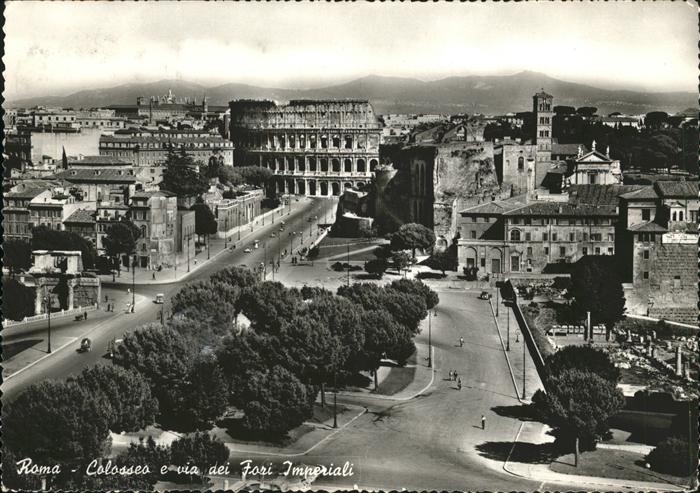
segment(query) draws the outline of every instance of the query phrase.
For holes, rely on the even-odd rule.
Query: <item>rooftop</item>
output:
[[[668,231],[666,227],[662,226],[662,225],[652,221],[643,223],[628,227],[628,231],[641,232],[664,232]]]
[[[85,169],[70,169],[56,173],[57,177],[64,179],[69,182],[103,182],[126,183],[135,183],[137,180],[133,173],[133,169],[103,169],[99,170]]]
[[[569,203],[576,205],[591,205],[610,206],[614,207],[618,205],[620,195],[635,191],[646,187],[642,185],[571,185],[569,189]]]
[[[553,216],[576,217],[601,216],[606,217],[612,217],[617,215],[616,208],[612,206],[580,205],[573,205],[568,203],[546,202],[535,202],[520,208],[504,213],[508,216]]]
[[[460,214],[479,214],[496,215],[503,214],[526,205],[526,195],[515,196],[504,200],[493,201],[474,206],[461,211]]]
[[[131,164],[118,158],[110,156],[102,156],[99,155],[95,156],[86,156],[75,158],[68,158],[68,164],[89,165],[128,165]]]
[[[659,181],[654,184],[654,188],[661,197],[668,198],[690,198],[697,199],[699,195],[698,181]]]
[[[66,219],[65,218],[64,223],[85,224],[90,224],[95,223],[95,219],[96,211],[92,210],[81,209],[77,210]]]

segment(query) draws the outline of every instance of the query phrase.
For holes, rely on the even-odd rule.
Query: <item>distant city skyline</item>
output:
[[[372,74],[429,80],[468,75],[507,75],[526,70],[541,72],[558,79],[609,88],[654,91],[697,91],[697,6],[690,3],[665,3],[495,4],[350,4],[301,3],[297,4],[101,3],[31,3],[9,2],[5,10],[5,98],[10,101],[26,97],[64,95],[83,89],[110,87],[130,82],[153,82],[165,79],[177,79],[211,85],[235,82],[267,87],[308,88],[337,84]]]

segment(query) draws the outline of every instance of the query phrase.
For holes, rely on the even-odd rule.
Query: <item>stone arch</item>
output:
[[[339,135],[333,135],[332,140],[332,147],[335,148],[340,148],[341,146],[341,139]]]
[[[306,195],[306,190],[305,181],[303,180],[297,180],[296,186],[297,192],[300,195]]]
[[[487,267],[488,271],[495,274],[501,273],[503,271],[502,264],[502,253],[500,249],[495,247],[492,247],[489,252],[488,262]]]
[[[317,170],[316,159],[315,157],[310,157],[309,160],[309,171],[314,172],[318,171]]]
[[[378,164],[378,160],[376,159],[371,159],[369,164],[369,168],[370,172],[373,172],[376,168]]]
[[[345,159],[344,162],[344,172],[349,173],[353,172],[352,171],[352,160],[350,159]]]
[[[346,189],[352,188],[353,184],[350,182],[345,182],[343,186],[344,186],[345,190]]]
[[[359,181],[355,183],[355,186],[359,188],[360,187],[364,187],[365,183],[366,182],[360,181]]]
[[[312,180],[312,181],[309,182],[309,195],[313,196],[317,195],[317,189],[316,182]]]
[[[323,172],[328,172],[328,162],[327,158],[320,158],[320,171]]]
[[[476,249],[472,247],[467,247],[465,251],[465,264],[467,268],[474,267],[478,267],[478,255]]]
[[[294,158],[292,157],[288,157],[286,158],[287,164],[287,171],[294,172],[295,168],[294,162]]]
[[[331,161],[331,170],[334,172],[340,172],[341,168],[340,164],[340,160],[337,158],[333,158]]]
[[[324,181],[323,180],[320,184],[320,189],[322,197],[323,196],[327,196],[329,191],[328,182]]]
[[[296,158],[297,164],[297,171],[301,172],[305,172],[306,171],[305,160],[303,156],[299,156]]]
[[[295,183],[293,179],[287,179],[287,187],[288,193],[292,194],[296,194],[295,185]]]
[[[341,191],[341,188],[339,183],[337,182],[332,182],[331,185],[332,191],[332,195],[335,196],[339,196]]]
[[[360,173],[365,173],[366,171],[366,167],[365,160],[363,159],[358,159],[357,162],[357,172]]]

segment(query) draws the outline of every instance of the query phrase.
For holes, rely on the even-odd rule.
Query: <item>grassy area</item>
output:
[[[553,308],[547,307],[537,304],[537,306],[525,305],[520,306],[535,341],[543,357],[547,356],[554,353],[555,349],[547,338],[546,331],[557,322],[556,312]]]
[[[644,455],[624,450],[600,448],[591,452],[585,452],[580,455],[579,466],[574,466],[575,459],[574,454],[567,454],[556,459],[550,466],[552,470],[559,473],[610,478],[625,480],[642,481],[664,483],[681,487],[688,484],[688,479],[660,473],[647,469],[644,465]]]
[[[416,371],[416,367],[393,367],[386,378],[379,384],[379,389],[378,393],[384,395],[393,395],[401,391],[414,381]]]

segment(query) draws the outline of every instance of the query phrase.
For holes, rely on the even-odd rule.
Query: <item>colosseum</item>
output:
[[[369,181],[379,161],[379,148],[381,125],[369,101],[363,100],[293,100],[283,106],[271,101],[236,100],[229,103],[231,112],[231,138],[236,148],[234,162],[238,165],[254,165],[269,168],[277,177],[276,192],[312,196],[339,196],[344,188],[363,185]]]

